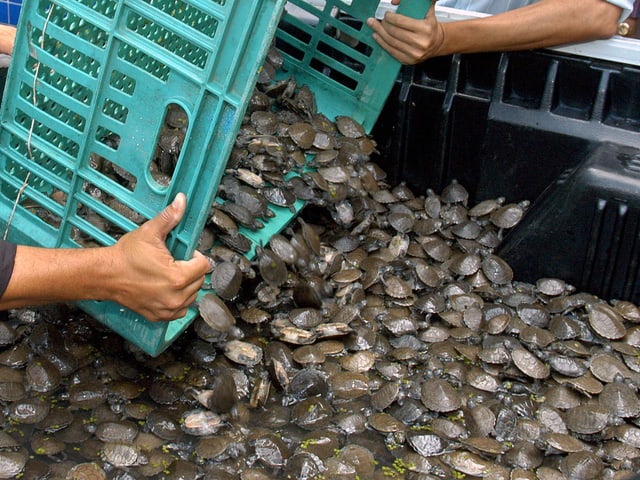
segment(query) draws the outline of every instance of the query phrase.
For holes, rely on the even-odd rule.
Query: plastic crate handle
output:
[[[427,0],[403,0],[398,7],[397,12],[404,15],[415,18],[424,18],[425,14],[425,3],[427,6],[427,12],[431,5],[431,1]]]

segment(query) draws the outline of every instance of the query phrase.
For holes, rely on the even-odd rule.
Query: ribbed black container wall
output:
[[[580,289],[608,299],[625,299],[640,303],[640,67],[625,65],[546,51],[458,55],[433,59],[415,67],[405,67],[373,132],[381,153],[377,160],[386,169],[391,184],[404,181],[420,194],[431,188],[438,193],[455,178],[469,190],[471,203],[490,198],[505,197],[506,202],[531,201],[532,205],[524,220],[505,239],[498,253],[512,265],[518,280],[532,282],[541,277],[562,277]]]

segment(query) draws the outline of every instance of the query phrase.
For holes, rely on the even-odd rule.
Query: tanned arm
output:
[[[38,304],[80,300],[113,300],[135,311],[151,321],[170,320],[184,316],[188,306],[194,302],[205,275],[209,269],[209,262],[198,251],[190,261],[176,261],[167,249],[165,242],[166,236],[179,222],[186,208],[186,201],[183,194],[179,194],[174,201],[157,216],[121,238],[115,245],[108,247],[76,249],[52,249],[22,246],[17,247],[13,271],[6,290],[0,299],[0,310]]]
[[[539,48],[611,37],[615,34],[622,9],[603,0],[542,0],[534,4],[491,16],[454,22],[440,23],[435,18],[434,1],[425,19],[415,19],[388,11],[382,21],[371,18],[366,22],[374,31],[374,39],[393,56],[403,63],[408,64],[420,63],[428,58],[456,53],[469,53],[489,51],[509,51]],[[393,0],[394,5],[400,0]]]

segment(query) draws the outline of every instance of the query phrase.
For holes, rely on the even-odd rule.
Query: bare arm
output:
[[[196,298],[199,289],[209,268],[207,259],[197,252],[190,261],[175,261],[165,246],[166,234],[179,223],[186,208],[186,201],[183,194],[179,194],[171,205],[165,208],[160,214],[137,229],[125,235],[114,245],[109,247],[78,249],[52,249],[18,246],[12,275],[6,290],[0,299],[0,309],[4,309],[39,304],[90,299],[95,300],[113,300],[135,311],[151,321],[175,319],[184,316],[187,308]]]
[[[622,9],[603,0],[542,0],[537,3],[492,16],[455,22],[441,23],[436,21],[433,4],[425,19],[414,19],[388,11],[383,20],[368,19],[367,23],[374,31],[374,39],[402,63],[415,64],[432,57],[458,53],[470,53],[488,51],[507,51],[539,48],[611,37],[615,34]]]
[[[0,54],[4,54],[11,55],[13,50],[16,32],[16,27],[10,25],[0,24]]]

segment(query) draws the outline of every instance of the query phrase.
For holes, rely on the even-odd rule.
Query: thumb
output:
[[[148,222],[148,225],[152,227],[157,232],[158,236],[164,239],[173,228],[179,223],[183,216],[186,209],[186,196],[182,193],[178,193],[171,204],[166,207],[155,217]]]

